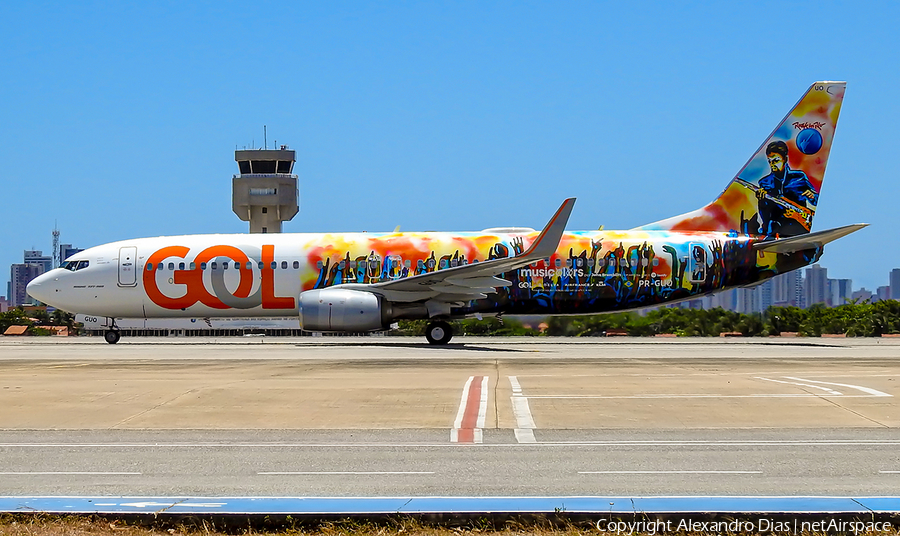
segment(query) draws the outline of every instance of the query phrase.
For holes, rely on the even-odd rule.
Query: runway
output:
[[[375,338],[125,339],[113,347],[97,339],[0,339],[0,496],[254,496],[355,497],[618,496],[749,495],[886,496],[900,489],[898,380],[900,344],[889,339],[761,339],[749,341],[622,339],[615,340],[459,338],[463,343],[439,349],[413,339]]]

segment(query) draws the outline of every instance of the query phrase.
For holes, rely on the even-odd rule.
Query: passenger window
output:
[[[659,259],[656,259],[656,257],[653,261],[653,266],[659,266]]]
[[[206,270],[207,268],[207,263],[204,262],[200,264],[201,271],[202,270]]]
[[[262,270],[264,267],[264,263],[261,261],[259,261],[258,264],[258,269]]]
[[[295,269],[299,269],[299,261],[293,261],[293,268]],[[343,260],[341,263],[341,268],[343,268],[344,262]]]
[[[287,261],[282,261],[281,263],[281,267],[282,269],[286,269],[288,268],[288,264]]]
[[[240,269],[240,263],[236,261],[235,263],[234,261],[234,269]]]
[[[151,263],[147,263],[146,266],[146,270],[148,271],[152,271],[153,269],[153,264]],[[63,268],[69,269],[68,268],[68,267],[64,265]],[[66,264],[68,264],[67,262]]]
[[[270,267],[273,271],[274,270],[277,268],[277,262],[273,261],[270,263]]]
[[[171,263],[168,263],[168,270],[170,270],[170,271],[174,270],[175,266],[173,262],[169,262]]]
[[[157,266],[157,271],[159,271],[163,270],[164,266],[164,264],[162,263],[158,263]]]
[[[210,263],[210,269],[213,270],[217,270],[218,266],[216,261],[214,261]]]
[[[252,270],[252,262],[249,262],[249,260],[246,264],[246,269],[248,270]]]
[[[223,262],[222,265],[223,270],[227,270],[229,266],[230,263],[226,261],[227,262]]]
[[[178,269],[181,270],[185,270],[185,264],[184,262],[180,262],[178,266]]]
[[[195,262],[191,262],[189,265],[189,269],[191,270],[195,270],[196,268],[196,264]]]

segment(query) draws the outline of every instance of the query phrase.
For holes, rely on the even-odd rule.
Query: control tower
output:
[[[295,151],[287,149],[286,144],[275,150],[260,149],[256,150],[235,150],[235,159],[238,164],[240,173],[233,176],[233,211],[241,220],[250,222],[250,233],[282,233],[282,222],[291,220],[299,211],[297,177],[291,173],[295,160]]]

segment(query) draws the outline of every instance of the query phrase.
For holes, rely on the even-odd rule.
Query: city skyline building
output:
[[[856,291],[851,294],[851,299],[860,302],[868,301],[872,301],[874,294],[870,291],[863,287]]]
[[[52,256],[43,255],[42,250],[25,250],[23,256],[23,264],[39,264],[42,268],[42,273],[50,271],[53,267],[53,260]]]
[[[774,278],[770,278],[756,288],[756,293],[758,296],[758,305],[760,310],[764,311],[773,305],[774,285],[775,287]]]
[[[796,270],[776,276],[772,278],[772,305],[779,306],[788,306],[801,307],[803,303],[803,280],[801,270]]]
[[[845,304],[851,299],[853,293],[852,288],[852,279],[829,279],[829,293],[830,293],[828,306],[836,307]]]
[[[26,264],[14,264],[11,266],[10,281],[11,287],[9,300],[10,306],[15,307],[33,304],[26,292],[26,287],[29,282],[45,272],[44,268],[42,264]]]
[[[890,272],[889,281],[889,287],[890,299],[900,299],[900,268],[895,268]]]
[[[815,264],[805,270],[805,307],[809,307],[816,304],[823,304],[828,305],[829,292],[828,291],[828,284],[827,269],[817,264]]]

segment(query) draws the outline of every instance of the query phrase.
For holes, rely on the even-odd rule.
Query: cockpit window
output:
[[[60,266],[60,268],[71,271],[77,271],[89,267],[89,260],[71,260],[63,262]]]

